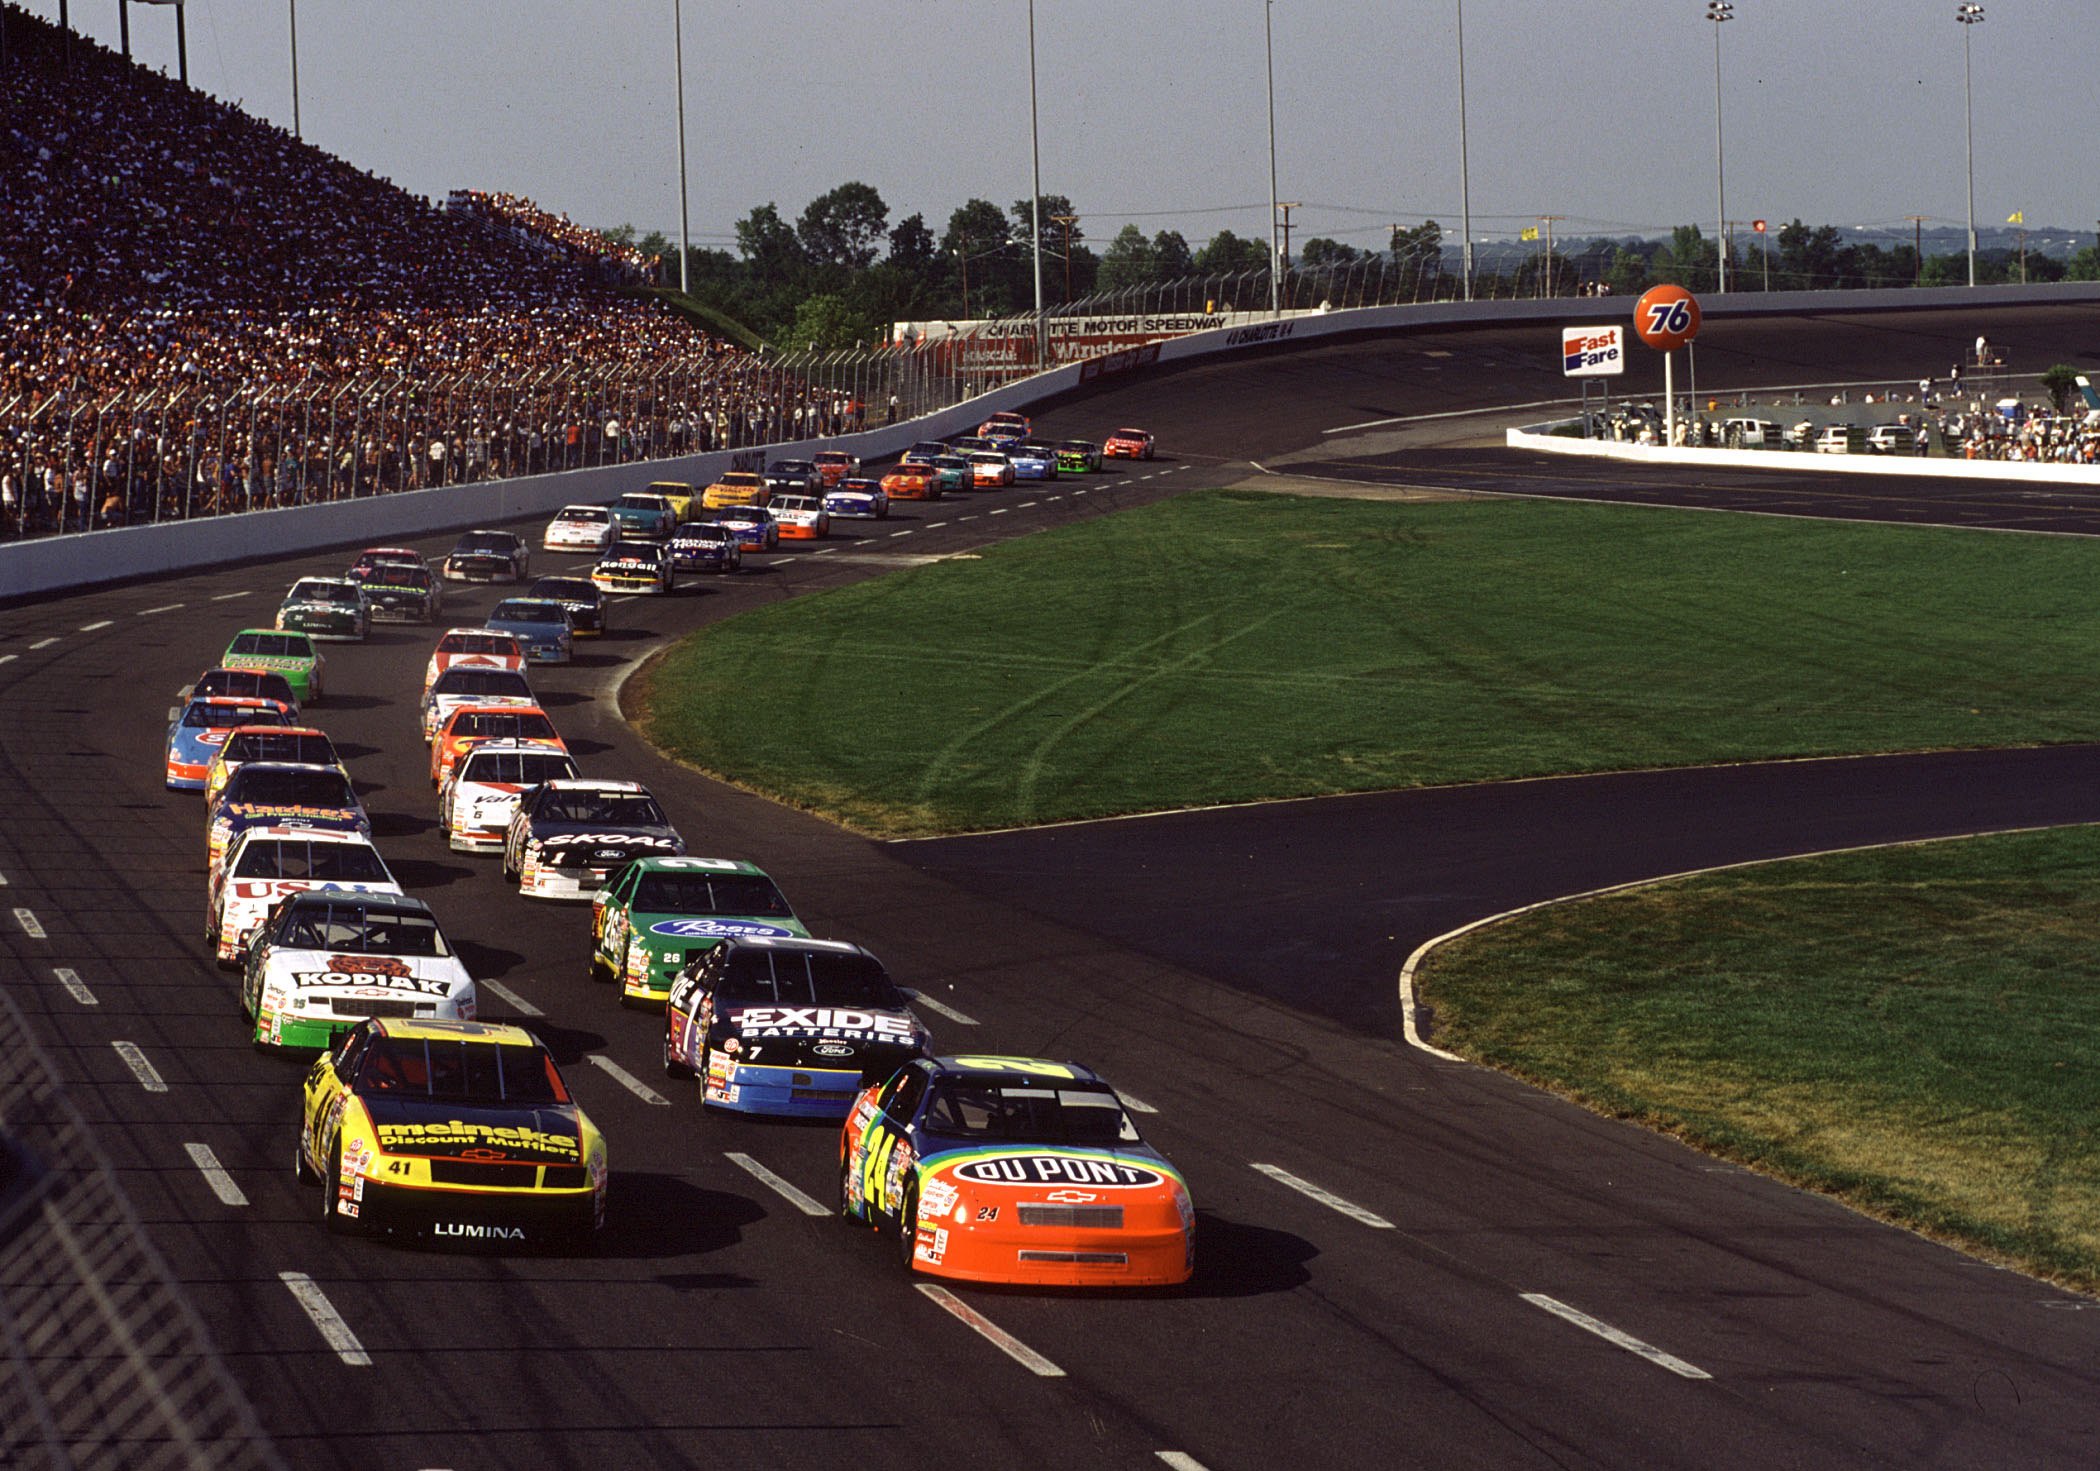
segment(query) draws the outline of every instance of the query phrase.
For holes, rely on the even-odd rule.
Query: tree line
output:
[[[920,212],[896,221],[876,188],[851,180],[816,198],[792,222],[770,201],[736,222],[734,250],[695,246],[686,259],[692,297],[781,347],[835,348],[884,341],[895,321],[980,319],[1027,313],[1034,305],[1030,200],[1016,200],[1008,208],[974,197],[952,212],[939,235]],[[1127,223],[1097,251],[1068,195],[1046,194],[1038,199],[1045,306],[1182,279],[1266,271],[1270,242],[1221,229],[1199,247],[1172,229],[1150,234]],[[1665,239],[1597,237],[1544,249],[1512,244],[1476,245],[1476,296],[1574,295],[1607,286],[1614,295],[1635,295],[1655,283],[1676,283],[1696,292],[1715,290],[1721,257],[1715,241],[1694,225],[1682,225]],[[1797,219],[1764,237],[1732,237],[1727,261],[1732,290],[1854,289],[1967,283],[1966,253],[1921,254],[1914,246],[1848,242],[1834,225],[1808,226]],[[1458,250],[1434,219],[1394,228],[1382,251],[1315,236],[1293,249],[1290,269],[1310,276],[1377,269],[1388,300],[1462,295]],[[2100,280],[2100,248],[2088,247],[2067,261],[1998,247],[1978,252],[1978,282]],[[664,284],[677,285],[676,241],[623,225],[603,233],[665,260]]]

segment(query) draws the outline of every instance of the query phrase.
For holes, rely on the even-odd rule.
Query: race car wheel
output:
[[[347,1231],[347,1223],[337,1210],[339,1185],[341,1174],[341,1147],[339,1137],[331,1147],[328,1172],[321,1178],[321,1214],[324,1227],[330,1231],[339,1233]]]
[[[666,1076],[676,1080],[696,1077],[695,1071],[678,1060],[674,1054],[669,1032],[667,1027],[663,1045],[663,1068]]]
[[[901,1261],[906,1271],[911,1271],[911,1253],[918,1244],[918,1180],[905,1186],[905,1203],[897,1215],[897,1261]]]
[[[301,1185],[309,1185],[319,1182],[320,1176],[312,1167],[307,1157],[300,1136],[295,1133],[295,1177]]]

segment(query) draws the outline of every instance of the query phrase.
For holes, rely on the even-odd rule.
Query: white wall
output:
[[[1907,454],[1860,454],[1830,455],[1778,450],[1713,449],[1649,445],[1608,440],[1587,440],[1550,434],[1548,424],[1506,430],[1506,442],[1512,447],[1552,454],[1652,464],[1688,465],[1758,470],[1983,481],[2086,485],[2100,484],[2100,465],[1920,458]]]

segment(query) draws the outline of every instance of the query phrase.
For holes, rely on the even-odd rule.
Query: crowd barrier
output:
[[[1579,425],[1579,419],[1507,429],[1506,442],[1510,447],[1558,455],[1605,459],[1644,464],[1734,468],[1769,471],[1829,473],[1873,476],[2072,485],[2100,485],[2100,465],[1865,454],[1819,454],[1761,449],[1732,449],[1650,445],[1602,439],[1585,439],[1554,431],[1564,424]]]
[[[570,502],[605,502],[656,479],[705,484],[727,468],[756,468],[773,459],[805,456],[817,449],[842,449],[872,461],[897,453],[916,440],[965,433],[998,409],[1025,409],[1084,387],[1105,386],[1136,372],[1240,354],[1356,338],[1477,326],[1600,324],[1631,320],[1632,298],[1586,297],[1405,304],[1299,314],[1202,331],[1062,365],[920,418],[844,436],[367,497],[318,505],[244,512],[214,518],[75,533],[0,546],[0,602],[134,578],[440,532],[551,512]],[[2055,283],[1992,289],[1983,297],[1965,287],[1856,291],[1745,293],[1707,299],[1708,320],[1963,309],[1992,314],[2013,306],[2100,302],[2100,283]]]

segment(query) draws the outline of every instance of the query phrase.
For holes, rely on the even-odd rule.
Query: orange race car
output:
[[[1109,435],[1103,443],[1101,452],[1104,459],[1115,458],[1154,459],[1154,437],[1149,431],[1133,428],[1121,428]]]
[[[902,463],[882,478],[881,487],[891,501],[904,500],[928,500],[941,498],[937,473],[932,466],[922,463]]]
[[[1094,1072],[1076,1064],[1024,1058],[967,1056],[917,1059],[857,1099],[840,1136],[841,1200],[845,1215],[892,1231],[905,1270],[970,1281],[1057,1286],[1156,1286],[1186,1283],[1194,1268],[1194,1210],[1183,1178],[1165,1158],[1142,1140],[1116,1092]]]
[[[477,744],[492,741],[548,742],[566,752],[566,747],[544,709],[534,705],[484,705],[466,704],[453,711],[431,744],[430,779],[434,787],[442,787],[458,759]]]
[[[818,451],[812,458],[820,476],[823,488],[828,490],[844,479],[860,475],[860,460],[858,456],[842,451]]]

